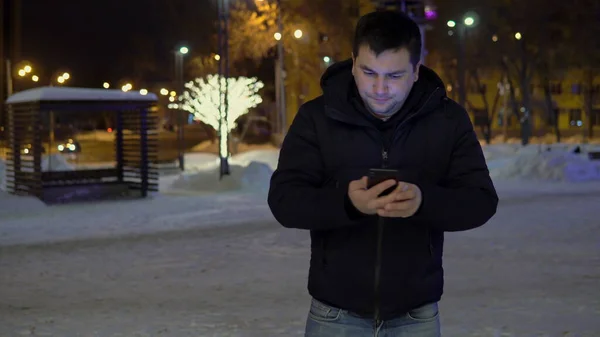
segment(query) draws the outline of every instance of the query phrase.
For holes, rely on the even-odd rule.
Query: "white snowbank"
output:
[[[277,150],[262,149],[249,151],[233,156],[229,159],[231,175],[219,179],[219,174],[220,160],[217,155],[209,153],[194,153],[186,154],[185,159],[186,171],[167,186],[167,190],[188,191],[207,193],[230,192],[235,191],[257,193],[266,193],[268,190],[271,176],[277,165],[279,154]]]
[[[48,155],[42,156],[41,165],[41,170],[45,172],[48,171],[69,171],[74,170],[74,166],[69,163],[63,155],[59,154],[53,154],[49,156]]]
[[[74,170],[74,166],[69,163],[62,154],[54,154],[49,156],[45,154],[42,158],[41,163],[41,169],[43,172],[50,171],[67,171]],[[6,168],[7,164],[4,160],[0,158],[0,190],[5,191],[6,189]],[[23,171],[32,170],[28,168]]]
[[[269,183],[273,170],[266,164],[252,161],[248,166],[243,166],[230,164],[230,175],[227,175],[220,179],[218,165],[213,168],[193,171],[187,171],[179,176],[170,186],[170,190],[193,191],[207,193],[234,192],[266,193],[269,187]]]
[[[530,145],[523,147],[517,144],[498,144],[483,147],[489,170],[493,179],[523,179],[578,182],[600,180],[600,161],[590,161],[587,152],[600,150],[597,145],[577,144],[568,144],[563,143],[548,145]]]

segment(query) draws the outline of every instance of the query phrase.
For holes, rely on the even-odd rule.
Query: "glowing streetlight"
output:
[[[302,30],[298,29],[294,31],[294,36],[296,39],[300,39],[303,35],[303,34]]]
[[[450,20],[447,22],[447,26],[451,28],[454,28],[456,26],[456,22],[452,20]]]
[[[188,53],[189,52],[189,48],[185,46],[183,46],[179,49],[179,53],[184,55]]]
[[[171,91],[170,94],[171,97],[175,97],[176,96],[176,92],[175,91]]]
[[[127,92],[131,90],[132,90],[133,86],[131,85],[133,84],[127,83],[121,87],[122,91]]]
[[[27,73],[26,72],[24,69],[20,69],[18,72],[18,75],[22,77],[26,76]]]
[[[62,84],[66,81],[65,80],[63,76],[59,76],[57,79],[57,82],[61,84]]]
[[[220,55],[219,54],[215,54],[214,57],[215,60],[219,61],[220,59]]]
[[[148,94],[148,90],[146,89],[140,89],[140,91],[139,91],[141,95],[146,95]]]
[[[39,81],[39,77],[37,75],[33,75],[32,77],[32,81],[34,82],[38,82]]]
[[[499,41],[498,40],[498,36],[497,35],[493,35],[492,37],[492,41],[495,42]]]
[[[473,17],[469,16],[464,19],[464,24],[468,26],[472,26],[475,22],[475,19]]]
[[[160,94],[164,96],[168,95],[169,93],[169,92],[166,88],[162,88],[160,91]]]
[[[327,56],[325,56],[324,58],[323,56],[323,60],[325,63],[329,63],[331,60],[331,58]]]
[[[280,41],[282,37],[282,34],[280,32],[276,32],[275,34],[274,32],[274,36],[275,40]]]
[[[104,82],[103,85],[103,86],[105,89],[109,89],[110,88],[110,84],[108,82]]]
[[[515,39],[520,40],[522,39],[522,34],[519,32],[518,32],[514,34],[515,38]]]
[[[27,73],[31,73],[32,69],[32,67],[28,65],[24,67],[23,70]]]
[[[66,80],[70,79],[70,74],[68,72],[64,72],[66,73],[63,73],[62,77]]]
[[[170,96],[169,99],[170,102],[175,102],[175,97],[174,96]]]

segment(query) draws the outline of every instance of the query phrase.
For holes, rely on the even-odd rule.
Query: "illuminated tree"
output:
[[[220,118],[219,103],[219,75],[209,75],[205,78],[198,78],[185,84],[186,89],[180,99],[180,103],[171,104],[169,107],[175,109],[181,109],[189,112],[193,115],[195,120],[201,121],[209,125],[218,131]],[[229,132],[236,127],[236,120],[241,116],[248,113],[249,109],[255,107],[262,102],[262,98],[257,92],[264,87],[263,83],[255,78],[238,77],[238,78],[228,78],[228,111],[226,125],[226,131]]]
[[[168,108],[184,110],[192,114],[195,120],[198,120],[214,128],[218,133],[221,140],[221,145],[220,152],[223,157],[228,157],[228,150],[226,146],[229,133],[235,128],[237,119],[262,102],[262,98],[257,92],[264,87],[263,83],[255,78],[239,77],[236,78],[230,77],[227,82],[228,96],[227,112],[225,115],[225,110],[220,108],[220,102],[224,101],[224,96],[220,91],[220,82],[219,75],[209,75],[205,78],[198,78],[185,84],[186,89],[180,99],[179,103],[170,104]],[[225,77],[220,80],[225,82]]]

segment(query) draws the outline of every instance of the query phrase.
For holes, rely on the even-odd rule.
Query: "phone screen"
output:
[[[368,177],[368,189],[378,184],[387,180],[394,180],[398,181],[399,171],[392,169],[370,169]],[[396,184],[386,190],[379,195],[382,196],[390,194],[396,187]]]

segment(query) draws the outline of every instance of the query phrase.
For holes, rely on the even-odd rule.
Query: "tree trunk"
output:
[[[560,130],[558,124],[558,114],[555,110],[552,101],[552,96],[550,88],[550,82],[549,78],[546,74],[543,78],[543,82],[544,98],[547,117],[550,121],[554,129],[557,144],[561,142],[561,137]]]
[[[486,94],[486,88],[482,87],[479,75],[476,69],[470,69],[471,76],[475,82],[477,88],[480,95],[481,95],[484,106],[485,114],[485,122],[482,126],[482,131],[487,145],[491,144],[491,139],[492,135],[491,128],[491,122],[493,119],[494,110],[491,111],[489,105]]]
[[[584,130],[584,139],[589,139],[593,138],[593,125],[592,121],[593,107],[594,84],[593,83],[594,77],[594,73],[592,69],[587,69],[585,74],[584,95],[584,109],[587,121],[587,126]]]

